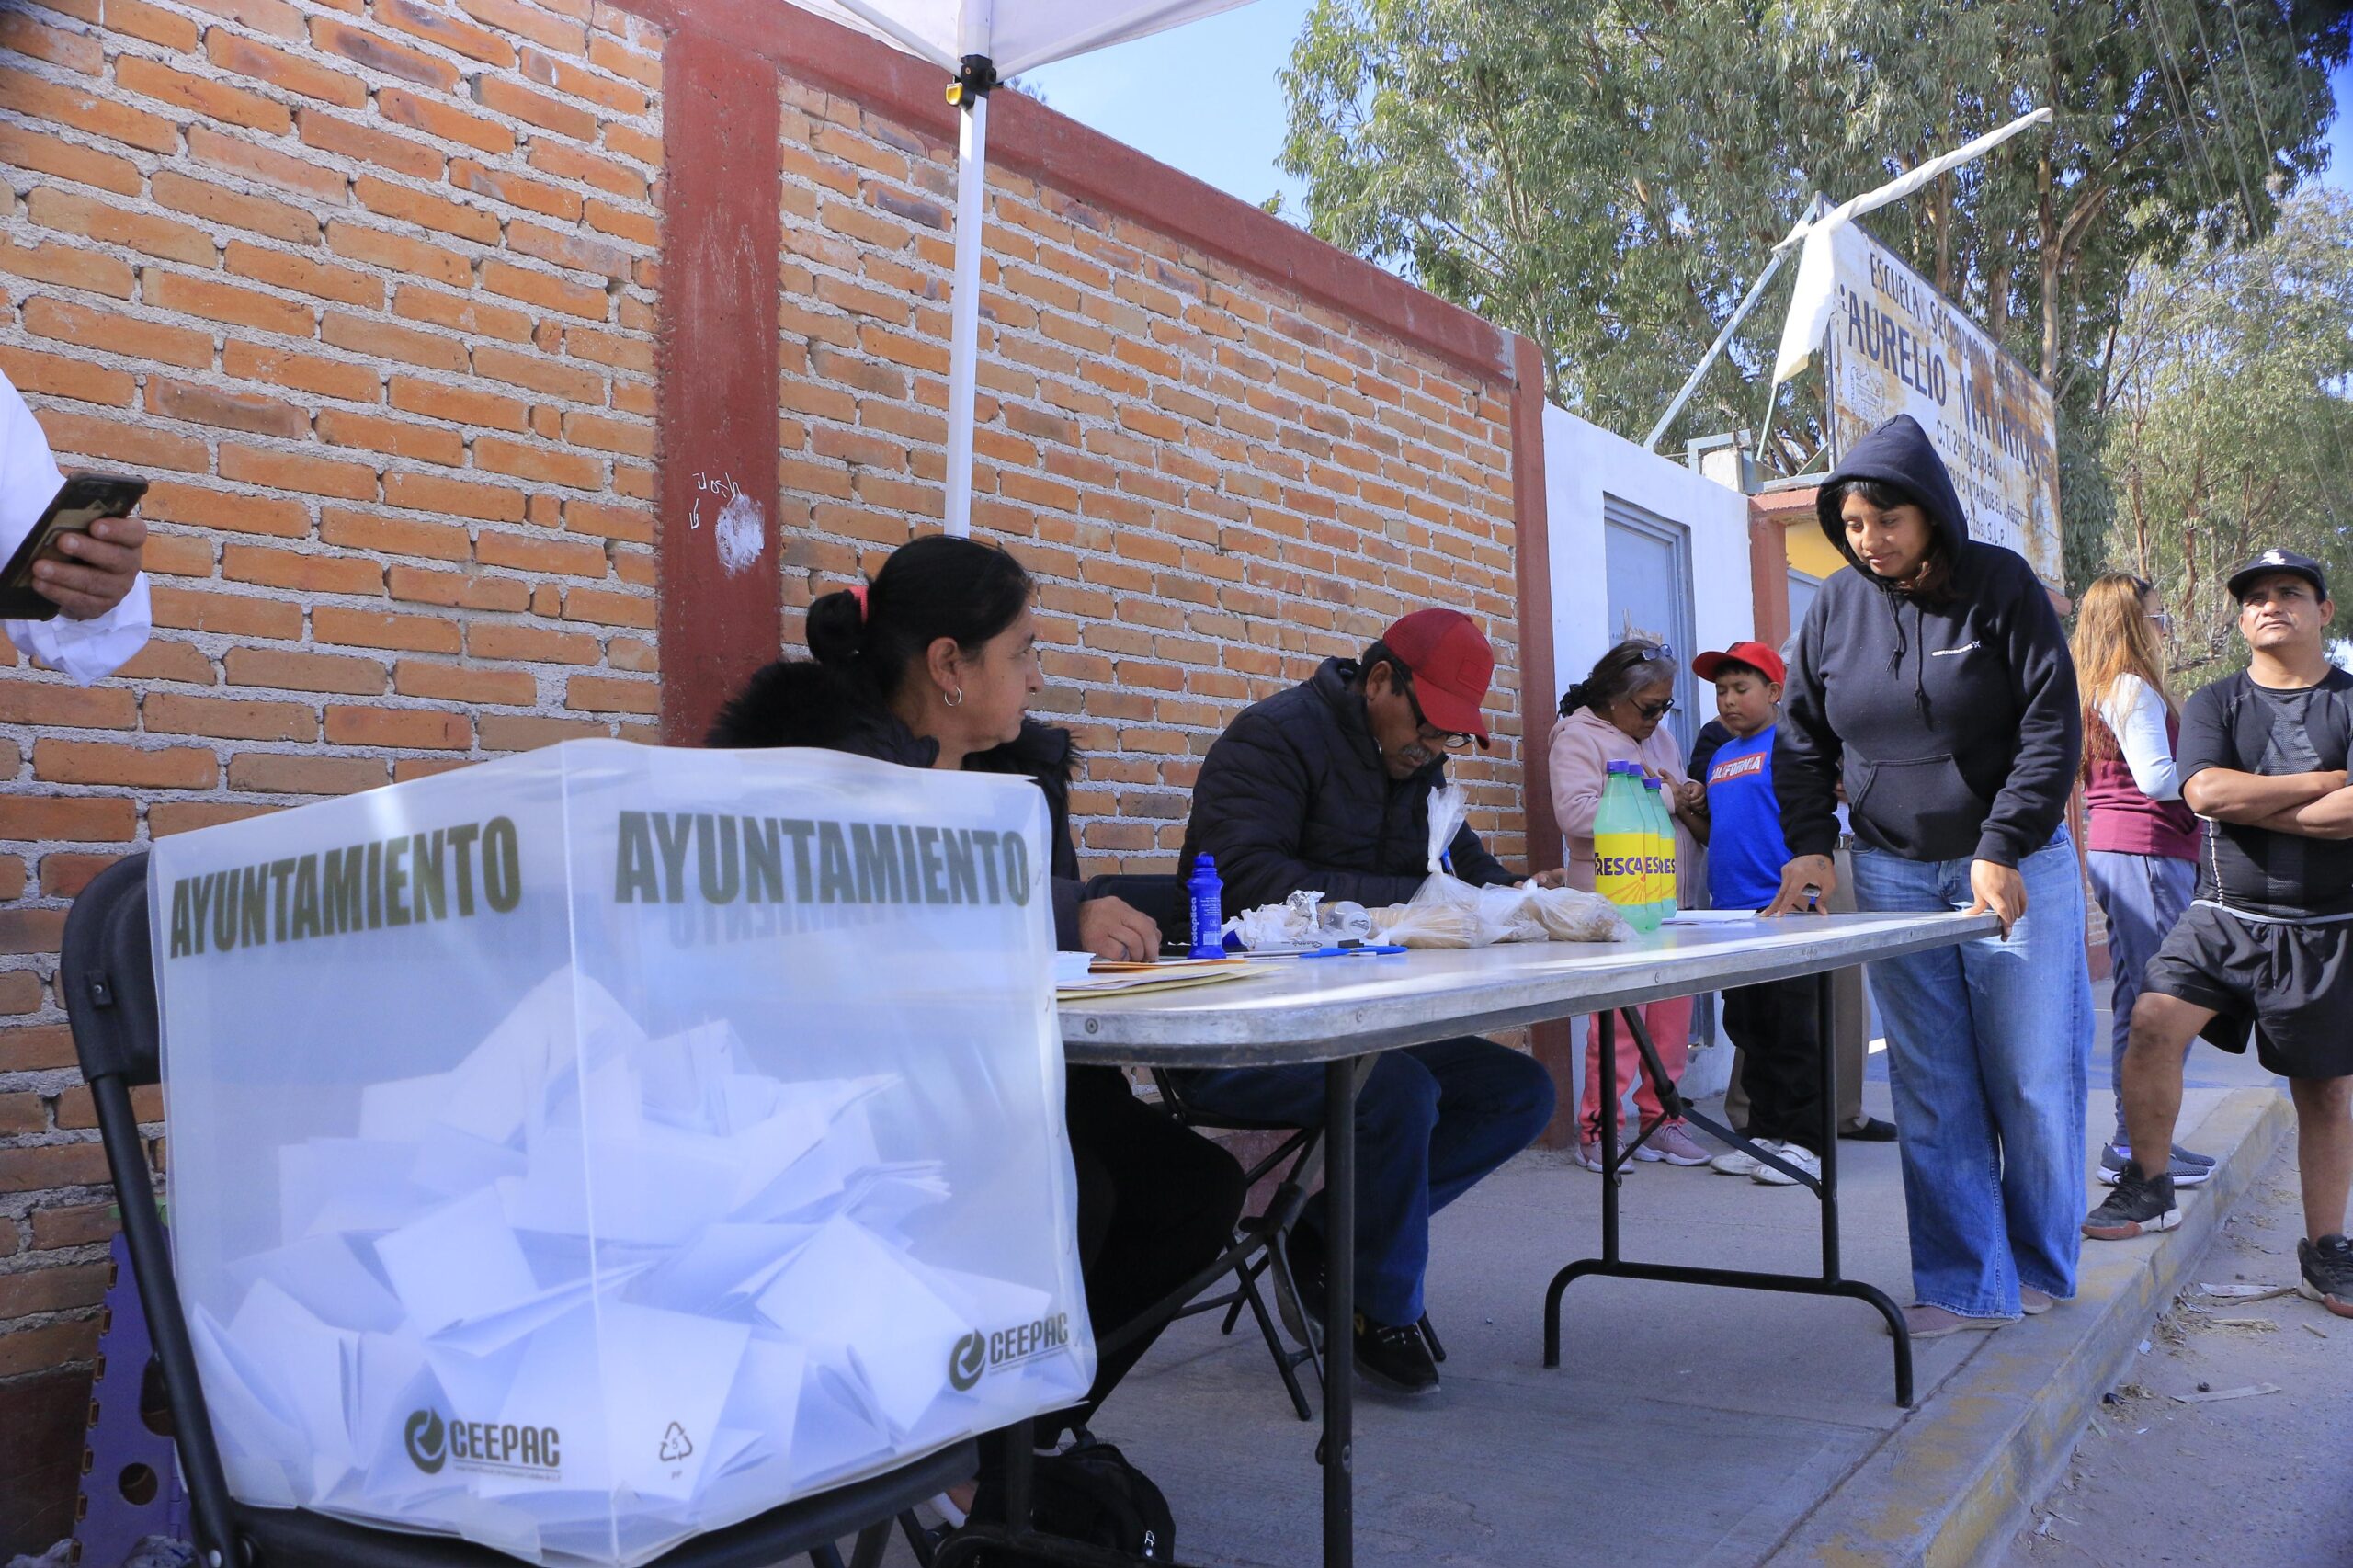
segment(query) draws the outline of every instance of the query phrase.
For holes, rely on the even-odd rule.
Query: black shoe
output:
[[[2301,1240],[2297,1247],[2302,1274],[2299,1293],[2307,1299],[2318,1301],[2337,1316],[2353,1317],[2353,1244],[2344,1234],[2333,1234],[2317,1241]]]
[[[1841,1127],[1836,1135],[1842,1140],[1880,1142],[1895,1141],[1898,1135],[1896,1125],[1881,1119],[1866,1116],[1859,1122]]]
[[[2081,1231],[2087,1237],[2103,1240],[2128,1240],[2148,1233],[2170,1230],[2179,1225],[2181,1214],[2175,1203],[2175,1182],[2169,1175],[2161,1174],[2152,1178],[2143,1175],[2136,1163],[2128,1162],[2107,1199],[2084,1221]]]
[[[1392,1392],[1412,1396],[1434,1394],[1439,1387],[1438,1372],[1418,1324],[1392,1325],[1373,1323],[1361,1313],[1355,1316],[1354,1346],[1357,1369],[1368,1380]]]

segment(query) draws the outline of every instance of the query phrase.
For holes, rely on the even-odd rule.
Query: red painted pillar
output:
[[[1560,867],[1564,862],[1564,846],[1554,816],[1549,786],[1549,739],[1556,710],[1543,424],[1546,387],[1541,349],[1531,339],[1515,335],[1512,344],[1511,476],[1513,483],[1522,747],[1521,767],[1529,869],[1532,871]],[[1539,1139],[1547,1147],[1568,1147],[1575,1142],[1575,1033],[1571,1020],[1553,1020],[1530,1028],[1530,1051],[1551,1075],[1559,1096],[1554,1117]]]
[[[674,33],[665,54],[664,277],[659,306],[658,546],[663,739],[672,744],[699,744],[718,707],[748,675],[779,653],[781,602],[777,536],[779,498],[779,83],[769,60],[688,27]]]

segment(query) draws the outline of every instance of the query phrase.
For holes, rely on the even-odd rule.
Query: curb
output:
[[[2222,1150],[2213,1176],[2185,1206],[2182,1225],[2158,1237],[2126,1244],[2086,1242],[2076,1300],[2056,1312],[2013,1324],[1987,1340],[1888,1440],[1830,1494],[1767,1561],[1764,1568],[1973,1568],[2024,1522],[2033,1503],[2053,1483],[2102,1396],[2125,1373],[2144,1336],[2285,1136],[2294,1115],[2287,1096],[2275,1087],[2249,1087],[2230,1094],[2191,1134],[2204,1147]]]

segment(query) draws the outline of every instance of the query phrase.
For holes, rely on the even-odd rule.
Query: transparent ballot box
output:
[[[232,1489],[241,1500],[463,1537],[535,1563],[640,1564],[681,1540],[1083,1397],[1095,1367],[1078,1268],[1051,972],[1053,939],[1044,800],[1029,780],[921,771],[812,751],[708,752],[589,740],[157,842],[151,862],[176,1268]]]

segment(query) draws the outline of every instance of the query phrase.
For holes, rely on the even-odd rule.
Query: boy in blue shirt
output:
[[[1785,665],[1778,653],[1757,642],[1743,642],[1693,659],[1693,672],[1715,685],[1719,719],[1730,734],[1706,765],[1708,876],[1711,904],[1718,909],[1763,910],[1777,898],[1788,853],[1773,785],[1772,753]],[[1725,1030],[1744,1055],[1740,1073],[1749,1096],[1748,1137],[1798,1167],[1818,1176],[1822,1093],[1816,981],[1802,977],[1729,990],[1722,995]],[[1711,1163],[1721,1175],[1747,1176],[1761,1185],[1795,1186],[1791,1176],[1735,1149]]]

